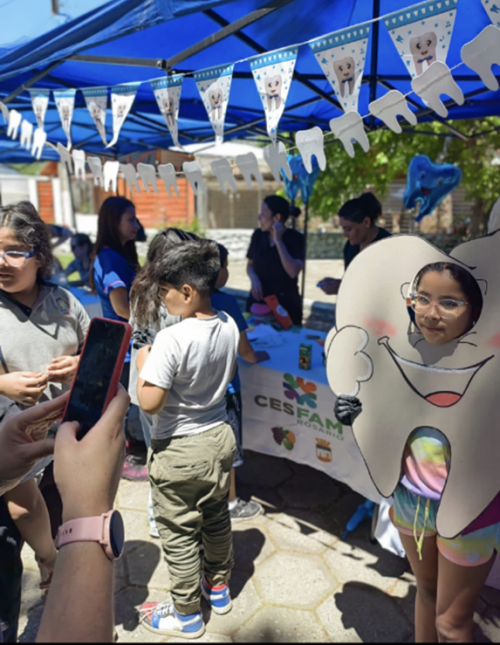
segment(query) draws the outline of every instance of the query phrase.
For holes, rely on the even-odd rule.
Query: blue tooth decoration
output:
[[[407,185],[403,200],[405,208],[414,208],[420,201],[420,208],[416,221],[420,221],[425,216],[429,214],[440,204],[443,199],[459,185],[462,177],[462,173],[460,168],[451,164],[435,164],[426,155],[416,155],[409,164],[407,179]]]
[[[317,160],[315,156],[311,157],[312,167],[312,173],[308,173],[304,165],[301,155],[287,155],[287,160],[292,172],[292,178],[290,181],[284,173],[282,173],[283,180],[285,185],[285,189],[287,196],[290,201],[295,201],[300,190],[302,201],[307,204],[313,191],[314,184],[319,174],[320,170]]]

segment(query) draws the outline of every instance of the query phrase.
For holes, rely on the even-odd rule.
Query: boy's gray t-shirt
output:
[[[159,309],[159,315],[157,320],[151,323],[146,327],[139,326],[135,321],[133,312],[128,322],[133,326],[129,382],[129,387],[128,389],[132,404],[139,406],[137,395],[137,389],[138,371],[136,365],[136,359],[138,351],[143,347],[147,345],[152,345],[158,332],[164,329],[182,321],[182,317],[170,315],[162,302]]]
[[[153,385],[169,390],[167,401],[163,409],[153,417],[152,438],[158,439],[197,434],[210,429],[227,420],[225,393],[231,378],[236,361],[240,334],[237,326],[233,319],[224,312],[218,312],[214,316],[207,318],[189,318],[158,333],[148,358],[140,374],[141,378]]]

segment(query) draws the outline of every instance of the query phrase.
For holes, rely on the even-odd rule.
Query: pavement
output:
[[[236,471],[239,497],[261,501],[266,513],[251,521],[235,523],[233,527],[235,562],[230,586],[233,600],[233,610],[225,616],[212,615],[204,601],[202,606],[207,628],[205,635],[195,642],[413,642],[413,622],[415,582],[406,561],[369,542],[370,524],[367,519],[343,541],[341,537],[346,525],[362,498],[346,486],[311,468],[287,460],[247,451],[245,464]],[[147,514],[148,484],[121,480],[116,503],[124,518],[126,530],[125,554],[115,565],[115,583],[116,631],[120,642],[185,642],[184,640],[157,636],[140,626],[135,607],[148,600],[164,600],[168,595],[169,577],[159,541],[149,537]],[[24,563],[22,612],[19,633],[21,642],[33,642],[42,615],[45,597],[38,589],[39,573],[30,548],[26,545],[23,550]],[[474,617],[476,642],[500,642],[500,591],[485,587],[478,602]]]

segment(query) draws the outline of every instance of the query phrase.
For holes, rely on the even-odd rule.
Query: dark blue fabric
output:
[[[211,302],[213,308],[219,311],[224,311],[233,318],[237,325],[240,332],[245,331],[248,327],[247,323],[241,312],[239,305],[235,297],[219,291],[212,293]],[[241,387],[238,368],[237,367],[235,376],[228,386],[226,394],[232,395],[240,391]]]
[[[109,295],[112,290],[121,287],[125,287],[128,294],[135,276],[135,272],[130,266],[124,257],[112,249],[104,248],[96,257],[93,267],[93,275],[95,284],[95,288],[100,300],[102,309],[103,317],[122,322],[127,322],[129,321],[117,315],[112,306]],[[130,362],[130,350],[126,356],[125,363]]]
[[[118,157],[136,151],[169,147],[172,142],[148,81],[165,74],[155,67],[86,63],[68,60],[72,54],[167,59],[216,32],[221,26],[201,10],[212,9],[226,22],[232,22],[267,4],[268,0],[240,0],[229,2],[212,0],[113,0],[103,6],[20,47],[5,52],[0,62],[0,99],[27,81],[40,69],[57,60],[65,61],[34,86],[59,89],[66,84],[72,87],[104,86],[133,81],[143,81],[114,151]],[[236,61],[264,50],[268,51],[314,38],[373,18],[375,0],[295,0],[245,28],[242,32],[256,43],[254,47],[232,35],[177,65],[175,71],[184,72]],[[372,27],[365,65],[365,78],[374,72],[379,82],[372,91],[367,82],[361,88],[359,110],[362,115],[368,115],[368,102],[387,93],[384,82],[405,93],[411,90],[411,80],[384,24],[379,21],[377,47],[373,46],[376,28]],[[225,137],[252,138],[265,131],[265,115],[248,62],[236,64],[226,120],[226,131],[249,123],[253,124],[228,133]],[[279,128],[282,132],[302,130],[317,125],[328,132],[330,119],[342,115],[340,109],[294,78]],[[468,99],[462,107],[455,105],[450,108],[448,119],[472,118],[500,114],[500,92],[473,93],[485,88],[470,68],[462,65],[452,72]],[[181,144],[215,139],[193,77],[185,77],[182,90],[179,126]],[[460,0],[447,61],[450,68],[460,62],[460,49],[491,22],[479,0]],[[72,130],[73,143],[90,153],[103,153],[103,145],[87,109],[81,92],[77,92]],[[306,45],[299,48],[296,71],[305,76],[320,90],[332,96],[332,90],[310,48]],[[45,124],[49,142],[67,144],[52,97]],[[1,128],[0,161],[32,159],[29,153],[22,153],[16,142],[5,143],[5,128]],[[29,93],[25,90],[8,106],[19,110],[30,122],[35,123]],[[381,15],[413,5],[414,0],[379,0]],[[107,128],[109,141],[111,137],[111,112],[108,107]],[[58,158],[54,152],[45,146],[44,158]],[[421,116],[420,121],[435,119],[433,112]],[[381,123],[366,116],[366,124],[377,126]],[[408,135],[401,135],[402,144],[412,143]],[[424,105],[418,97],[412,95],[423,110]],[[376,61],[371,55],[376,50]]]

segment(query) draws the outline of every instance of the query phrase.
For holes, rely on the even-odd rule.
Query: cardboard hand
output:
[[[334,413],[336,418],[342,425],[351,426],[356,418],[362,411],[362,405],[360,400],[356,397],[348,395],[340,395],[335,402]]]

